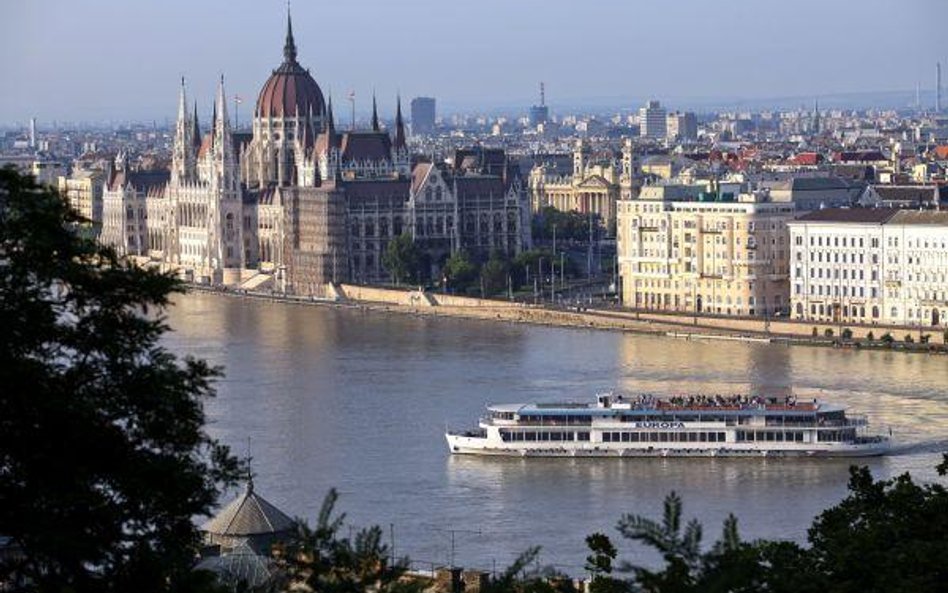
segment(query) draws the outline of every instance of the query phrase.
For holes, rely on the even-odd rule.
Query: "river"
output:
[[[865,413],[881,432],[893,428],[900,452],[865,462],[878,477],[908,472],[930,481],[948,437],[948,359],[938,356],[749,343],[679,340],[652,336],[380,313],[360,310],[247,300],[204,294],[181,296],[167,316],[173,330],[165,342],[175,352],[203,357],[225,369],[216,398],[207,405],[211,433],[244,455],[250,442],[257,491],[286,512],[313,521],[326,490],[334,486],[341,494],[338,506],[354,528],[378,523],[394,539],[397,554],[408,554],[420,567],[451,562],[452,537],[458,566],[501,569],[529,545],[542,545],[540,562],[578,577],[587,553],[583,538],[596,530],[609,534],[620,549],[620,559],[646,563],[651,555],[615,532],[616,521],[627,511],[659,517],[664,496],[673,489],[683,497],[685,519],[697,517],[704,523],[706,544],[715,539],[728,512],[736,513],[743,536],[803,540],[814,516],[846,495],[848,460],[689,459],[503,459],[450,457],[443,438],[444,426],[471,427],[488,402],[584,400],[603,390],[720,393],[796,393],[800,399],[817,397],[847,404],[854,413]]]

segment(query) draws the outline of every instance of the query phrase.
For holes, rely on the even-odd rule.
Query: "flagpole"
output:
[[[240,101],[239,95],[234,94],[234,101],[235,105],[234,110],[234,130],[237,131],[239,130],[239,117],[238,113]]]

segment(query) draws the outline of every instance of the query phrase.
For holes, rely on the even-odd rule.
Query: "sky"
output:
[[[538,82],[545,81],[551,111],[587,104],[633,106],[652,96],[673,109],[701,100],[723,98],[815,97],[831,94],[870,91],[933,89],[935,62],[941,60],[948,82],[947,0],[478,0],[470,3],[439,0],[296,0],[291,7],[299,59],[343,113],[348,92],[355,91],[357,112],[368,111],[374,88],[383,115],[392,115],[397,92],[406,100],[421,95],[437,97],[439,111],[487,111],[538,102]],[[281,60],[287,10],[285,0],[0,0],[0,52],[0,125],[24,122],[34,115],[41,125],[56,121],[163,121],[174,118],[180,77],[185,76],[202,113],[210,113],[217,80],[224,74],[228,95],[240,94],[245,100],[241,107],[248,114],[264,81]]]

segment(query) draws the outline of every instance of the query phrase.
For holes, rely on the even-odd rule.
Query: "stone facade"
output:
[[[653,310],[732,315],[769,316],[786,312],[788,292],[787,271],[789,251],[786,223],[794,217],[793,204],[771,202],[766,192],[742,194],[722,200],[721,194],[702,194],[693,198],[684,193],[669,192],[666,199],[620,200],[617,240],[622,302],[625,306]]]
[[[374,101],[371,129],[336,133],[331,99],[327,102],[309,72],[297,63],[292,27],[288,19],[283,63],[270,74],[258,97],[250,135],[231,132],[222,78],[209,133],[202,137],[196,115],[189,112],[182,79],[170,172],[131,171],[121,157],[108,173],[104,184],[101,240],[122,253],[180,273],[185,279],[212,284],[239,285],[243,282],[295,294],[318,294],[328,282],[354,281],[368,283],[389,281],[381,260],[389,240],[408,232],[423,250],[435,274],[440,263],[459,248],[469,250],[474,257],[486,257],[494,249],[513,256],[530,246],[529,201],[518,171],[502,151],[482,149],[458,151],[452,163],[412,162],[407,146],[400,99],[397,103],[393,135],[382,129]]]
[[[607,229],[611,229],[616,219],[616,204],[619,199],[631,199],[633,192],[634,165],[631,140],[624,143],[621,161],[618,165],[610,158],[596,162],[590,157],[588,146],[584,140],[578,140],[573,151],[573,169],[570,175],[557,174],[544,165],[534,167],[530,174],[529,183],[533,210],[537,212],[549,206],[565,212],[573,211],[598,215]]]
[[[789,225],[792,248],[791,308],[793,318],[836,323],[857,323],[945,328],[948,314],[948,213],[939,211],[916,211],[879,208],[875,209],[831,209],[814,212]]]

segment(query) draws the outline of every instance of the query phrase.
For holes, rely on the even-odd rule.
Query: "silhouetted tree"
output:
[[[214,394],[212,382],[219,372],[199,359],[178,359],[160,344],[167,327],[161,312],[182,287],[171,275],[138,268],[76,231],[82,220],[55,191],[5,168],[0,174],[0,355],[0,533],[11,536],[23,549],[23,557],[0,566],[0,581],[27,583],[26,590],[83,592],[188,590],[201,576],[190,572],[200,539],[192,517],[210,512],[222,486],[237,478],[238,464],[225,447],[206,435],[203,402]]]

